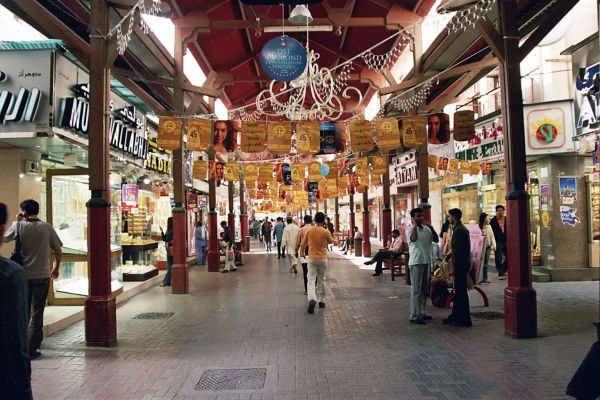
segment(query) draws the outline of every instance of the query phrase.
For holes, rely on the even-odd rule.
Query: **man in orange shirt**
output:
[[[300,245],[300,254],[304,254],[305,249],[308,245],[308,301],[309,299],[308,313],[313,314],[316,303],[319,302],[319,308],[325,308],[324,298],[325,294],[325,273],[327,265],[327,259],[328,245],[333,243],[333,237],[326,227],[325,222],[325,213],[317,212],[314,219],[315,225],[306,231],[302,238]]]

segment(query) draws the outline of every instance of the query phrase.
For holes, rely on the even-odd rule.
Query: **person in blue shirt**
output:
[[[422,208],[415,208],[410,211],[412,222],[412,226],[407,230],[407,234],[409,241],[409,266],[411,282],[411,291],[410,314],[409,323],[424,325],[426,320],[432,320],[431,316],[425,314],[425,309],[429,283],[429,271],[432,255],[432,242],[438,242],[438,237],[434,230],[429,224],[424,222],[424,213]]]
[[[207,233],[205,228],[203,227],[202,222],[198,221],[196,226],[194,235],[195,239],[195,245],[197,256],[197,261],[199,265],[205,265],[206,261],[206,247],[208,242],[207,239]]]
[[[283,221],[283,218],[279,217],[277,218],[277,222],[275,225],[273,229],[273,237],[276,241],[277,245],[278,259],[283,258],[285,258],[285,249],[282,249],[283,234],[284,228],[285,230],[285,225]]]
[[[15,400],[32,400],[30,359],[28,351],[28,331],[29,316],[26,281],[22,267],[9,259],[0,256],[0,327],[0,372],[0,397]],[[7,219],[7,206],[0,202],[0,238],[4,235]]]

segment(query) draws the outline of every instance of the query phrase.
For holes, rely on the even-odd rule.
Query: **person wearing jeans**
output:
[[[433,230],[430,226],[424,223],[423,208],[414,208],[410,213],[413,225],[408,229],[407,234],[409,241],[409,266],[411,281],[411,291],[410,314],[409,323],[424,325],[426,320],[431,320],[432,318],[425,314],[425,309],[427,297],[429,280],[429,268],[431,263],[432,249],[432,241],[437,241],[437,234],[434,238]]]
[[[166,257],[167,271],[164,277],[163,281],[159,286],[163,287],[167,286],[171,286],[171,275],[173,260],[172,250],[173,232],[173,217],[169,217],[167,220],[167,231],[164,233],[161,226],[161,232],[162,238],[165,243],[166,251],[167,256]]]
[[[495,255],[495,261],[496,269],[498,274],[499,280],[504,280],[507,270],[507,247],[506,226],[505,207],[502,205],[496,205],[496,216],[492,219],[490,223],[495,239],[496,244]]]
[[[17,220],[4,235],[4,242],[16,240],[18,233],[23,259],[23,269],[27,280],[29,313],[30,315],[28,333],[28,351],[31,360],[41,356],[40,348],[43,338],[43,317],[49,288],[50,278],[57,279],[59,275],[59,270],[62,254],[62,243],[52,225],[38,219],[39,205],[35,200],[29,199],[22,202],[20,206],[22,213],[18,215]],[[49,255],[53,251],[56,261],[51,271],[48,264]]]
[[[333,243],[333,238],[325,224],[325,214],[319,211],[315,216],[315,225],[306,231],[302,238],[300,246],[300,253],[304,254],[306,248],[308,245],[308,301],[309,299],[308,313],[313,315],[315,306],[318,302],[320,308],[325,308],[325,275],[327,267],[327,259],[328,245]]]

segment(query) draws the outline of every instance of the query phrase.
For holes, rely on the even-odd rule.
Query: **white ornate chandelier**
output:
[[[292,121],[307,120],[337,120],[345,113],[353,113],[358,110],[363,101],[363,96],[359,89],[352,86],[345,87],[351,67],[350,63],[346,64],[336,80],[330,68],[320,67],[316,62],[320,56],[311,49],[308,53],[307,69],[300,77],[289,83],[272,80],[268,88],[259,93],[256,98],[256,107],[259,114],[271,116],[282,116]],[[352,107],[345,108],[350,100],[356,100]],[[286,95],[287,100],[280,100]],[[282,83],[280,87],[276,87],[278,83]]]

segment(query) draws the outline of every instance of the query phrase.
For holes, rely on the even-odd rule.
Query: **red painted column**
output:
[[[389,168],[382,177],[383,193],[383,199],[382,222],[382,240],[385,247],[389,241],[391,237],[392,224],[391,207],[390,208],[391,202],[390,189]],[[388,157],[386,153],[386,158]]]
[[[86,205],[88,209],[87,221],[88,225],[88,266],[89,294],[84,303],[85,329],[85,338],[87,346],[111,346],[117,344],[116,302],[111,289],[110,214],[110,187],[109,183],[110,167],[109,129],[108,122],[110,92],[109,71],[106,67],[107,56],[107,42],[101,35],[91,35],[90,40],[91,49],[90,56],[90,112],[89,119],[90,125],[88,154],[90,171],[89,186],[91,198]],[[104,0],[91,0],[90,31],[108,32],[111,28],[107,4]]]
[[[339,232],[339,199],[340,198],[336,197],[334,207],[335,207],[334,222],[334,230],[335,232]]]
[[[505,121],[505,134],[504,132],[507,188],[507,210],[506,227],[508,243],[507,255],[508,275],[508,285],[505,290],[505,333],[514,338],[529,338],[537,336],[537,315],[536,292],[532,286],[532,277],[530,260],[529,195],[525,190],[527,179],[524,124],[521,82],[519,42],[517,0],[498,0],[498,20],[503,43],[504,61],[500,66],[503,120]]]
[[[218,243],[217,213],[216,210],[216,183],[213,179],[209,179],[208,183],[209,185],[209,203],[208,224],[209,222],[208,231],[208,237],[207,268],[208,272],[219,272],[220,262]],[[214,152],[209,158],[214,161]]]
[[[351,189],[351,193],[349,197],[349,205],[350,209],[349,218],[349,229],[350,227],[349,237],[352,238],[354,237],[355,220],[354,205],[354,193],[353,189]]]
[[[234,201],[234,182],[230,181],[228,183],[228,206],[229,210],[228,217],[228,225],[235,242],[235,224]]]
[[[248,220],[247,209],[247,205],[245,201],[245,182],[240,178],[239,185],[240,211],[240,223],[241,227],[242,251],[245,252],[250,252],[250,243],[248,238],[249,232]]]
[[[172,211],[173,217],[173,257],[171,289],[173,294],[187,294],[189,290],[188,273],[186,254],[186,220],[185,197],[184,168],[184,145],[182,140],[182,146],[173,151],[173,186],[175,206]],[[175,62],[174,77],[175,82],[182,86],[184,81],[183,66],[184,46],[181,28],[175,28],[175,39],[174,58]],[[183,89],[175,87],[173,97],[174,109],[176,113],[184,114],[184,96]]]
[[[365,186],[363,194],[363,224],[362,231],[363,235],[362,248],[362,253],[363,257],[371,257],[370,231],[369,220],[369,209],[368,188]]]

